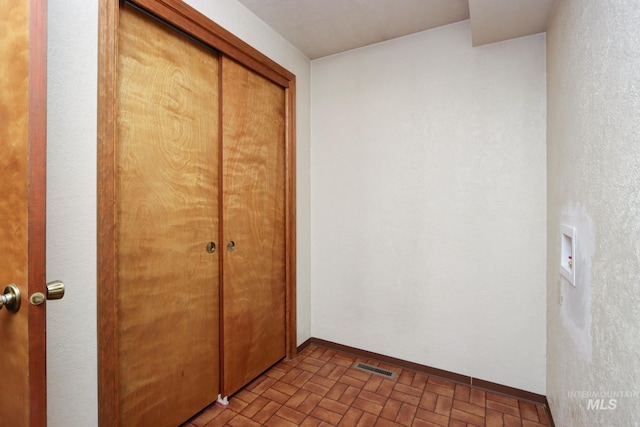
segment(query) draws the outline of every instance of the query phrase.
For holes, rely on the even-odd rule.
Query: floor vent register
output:
[[[395,378],[396,374],[397,373],[367,364],[359,362],[355,364],[354,368],[362,371],[378,375],[386,378],[391,379]]]

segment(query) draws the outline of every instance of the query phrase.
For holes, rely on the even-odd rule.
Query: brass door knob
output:
[[[10,284],[6,286],[2,295],[0,295],[0,309],[4,306],[8,311],[12,312],[16,312],[19,310],[21,303],[21,295],[18,287],[14,284]]]
[[[63,282],[59,280],[55,280],[47,283],[46,288],[47,286],[47,300],[53,300],[62,299],[65,293],[65,286]]]

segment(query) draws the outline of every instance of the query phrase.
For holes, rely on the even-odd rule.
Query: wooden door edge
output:
[[[286,188],[285,195],[286,251],[285,249],[286,263],[285,286],[285,334],[286,358],[291,359],[297,355],[297,332],[296,265],[296,159],[296,124],[295,120],[296,104],[296,81],[294,76],[289,82],[289,86],[286,90],[286,110],[285,114],[286,132],[286,149],[285,160],[286,164],[285,181]]]
[[[224,280],[224,265],[227,252],[222,249],[226,238],[224,231],[224,225],[225,219],[223,214],[222,191],[224,179],[224,173],[222,165],[224,156],[222,142],[224,137],[222,117],[223,107],[223,81],[222,77],[224,72],[225,64],[224,55],[219,55],[218,78],[218,100],[219,122],[217,139],[219,143],[218,158],[218,182],[219,186],[218,199],[218,235],[221,248],[218,259],[218,302],[219,356],[218,360],[219,364],[219,383],[220,397],[223,398],[222,403],[224,403],[224,398],[228,397],[224,392],[224,378],[223,374],[224,358],[224,344],[225,335],[223,326],[224,322],[223,308],[224,306],[224,294],[222,291]]]
[[[29,307],[28,297],[35,292],[45,292],[46,270],[46,109],[47,99],[46,95],[47,15],[47,0],[30,0],[29,9],[29,120],[28,128],[29,152],[28,227],[28,286],[22,302],[23,310],[28,309],[29,335],[29,427],[45,427],[47,418],[46,385],[46,304],[36,307]]]
[[[117,292],[117,248],[116,233],[117,213],[115,209],[116,191],[116,112],[118,16],[122,0],[100,0],[99,5],[98,101],[98,281],[97,285],[98,345],[98,419],[100,426],[117,426],[119,422],[118,379]],[[258,51],[183,2],[175,0],[132,0],[131,3],[148,11],[270,80],[286,89],[286,184],[285,205],[287,218],[286,243],[285,351],[287,359],[297,356],[296,279],[296,138],[296,81],[294,75]]]
[[[97,247],[98,269],[97,298],[98,333],[98,421],[100,426],[110,427],[119,425],[118,375],[117,296],[118,283],[117,278],[116,216],[115,203],[116,186],[115,177],[116,161],[115,154],[116,124],[117,48],[119,5],[119,0],[101,0],[99,4],[98,96],[98,177],[97,218],[98,226]]]

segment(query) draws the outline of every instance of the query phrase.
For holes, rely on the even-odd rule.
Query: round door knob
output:
[[[46,288],[47,286],[47,295],[46,300],[55,300],[63,298],[65,291],[65,286],[63,282],[59,280],[55,280],[47,283]]]
[[[0,309],[5,306],[9,312],[16,312],[19,310],[21,303],[21,296],[19,288],[14,284],[10,284],[6,286],[2,295],[0,295]]]

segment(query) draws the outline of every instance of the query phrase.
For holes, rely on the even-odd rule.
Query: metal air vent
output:
[[[387,370],[374,366],[359,362],[353,368],[366,372],[382,376],[386,378],[391,379],[395,378],[396,374],[397,373]]]

